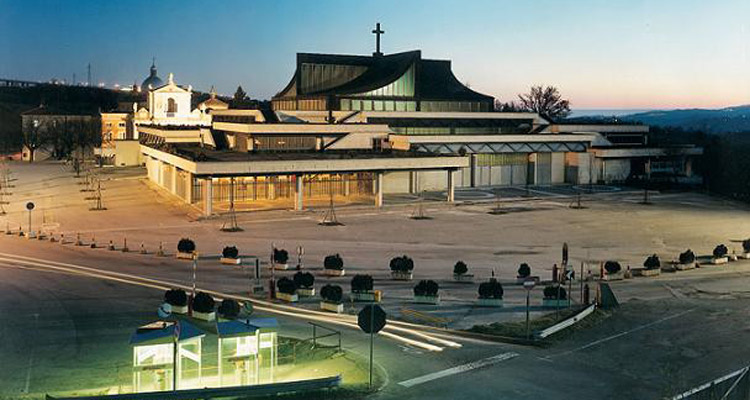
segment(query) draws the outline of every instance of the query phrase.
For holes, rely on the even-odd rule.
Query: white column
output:
[[[173,194],[177,195],[177,188],[178,172],[178,168],[175,166],[170,164],[169,167],[171,170],[171,178],[170,189],[172,193]]]
[[[189,172],[186,173],[186,177],[185,188],[186,188],[185,199],[188,204],[192,204],[193,202],[193,174]]]
[[[205,187],[204,200],[204,204],[205,208],[204,212],[206,216],[211,216],[213,211],[213,191],[212,178],[208,178],[204,181]]]
[[[303,175],[295,175],[295,179],[296,183],[295,188],[295,200],[294,207],[295,211],[299,211],[303,210],[304,206],[303,199]]]
[[[375,176],[375,206],[379,208],[383,206],[383,172],[377,172]]]
[[[455,192],[454,177],[455,171],[451,169],[450,169],[448,170],[447,171],[447,202],[452,203],[455,201]]]

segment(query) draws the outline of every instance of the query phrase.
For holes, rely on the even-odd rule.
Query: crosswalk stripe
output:
[[[517,357],[520,354],[513,352],[508,352],[451,368],[414,378],[400,382],[398,384],[407,388],[438,379],[494,364]]]

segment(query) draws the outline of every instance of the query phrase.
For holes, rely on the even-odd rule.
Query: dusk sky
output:
[[[74,72],[80,82],[86,80],[86,64],[91,62],[95,82],[131,84],[147,77],[152,56],[156,57],[161,79],[173,72],[178,83],[206,91],[214,84],[220,93],[232,94],[239,83],[254,98],[268,99],[287,84],[294,71],[296,52],[370,54],[374,48],[373,25],[379,21],[386,32],[382,44],[384,53],[421,49],[425,58],[451,59],[456,76],[476,90],[508,101],[535,84],[557,85],[574,108],[713,108],[750,103],[750,0],[699,0],[463,1],[199,1],[0,1],[0,77],[32,80],[71,79]]]

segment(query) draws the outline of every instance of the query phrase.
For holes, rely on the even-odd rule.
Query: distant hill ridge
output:
[[[706,133],[725,133],[750,132],[750,104],[716,109],[683,109],[664,111],[652,111],[626,115],[619,118],[622,122],[638,122],[652,126],[667,127],[679,127],[685,130],[696,131],[702,131]]]

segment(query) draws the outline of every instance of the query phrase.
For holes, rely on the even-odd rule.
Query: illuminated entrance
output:
[[[376,183],[375,174],[370,172],[361,172],[357,173],[325,174],[259,176],[211,177],[212,194],[212,210],[219,212],[228,211],[232,201],[236,210],[241,211],[265,209],[286,209],[297,208],[296,203],[304,198],[304,207],[327,206],[332,199],[336,205],[359,204],[373,204],[375,195]],[[206,179],[195,179],[193,186],[193,201],[203,209],[206,195]],[[298,190],[301,185],[301,197],[299,197]],[[302,184],[298,186],[299,178]]]

